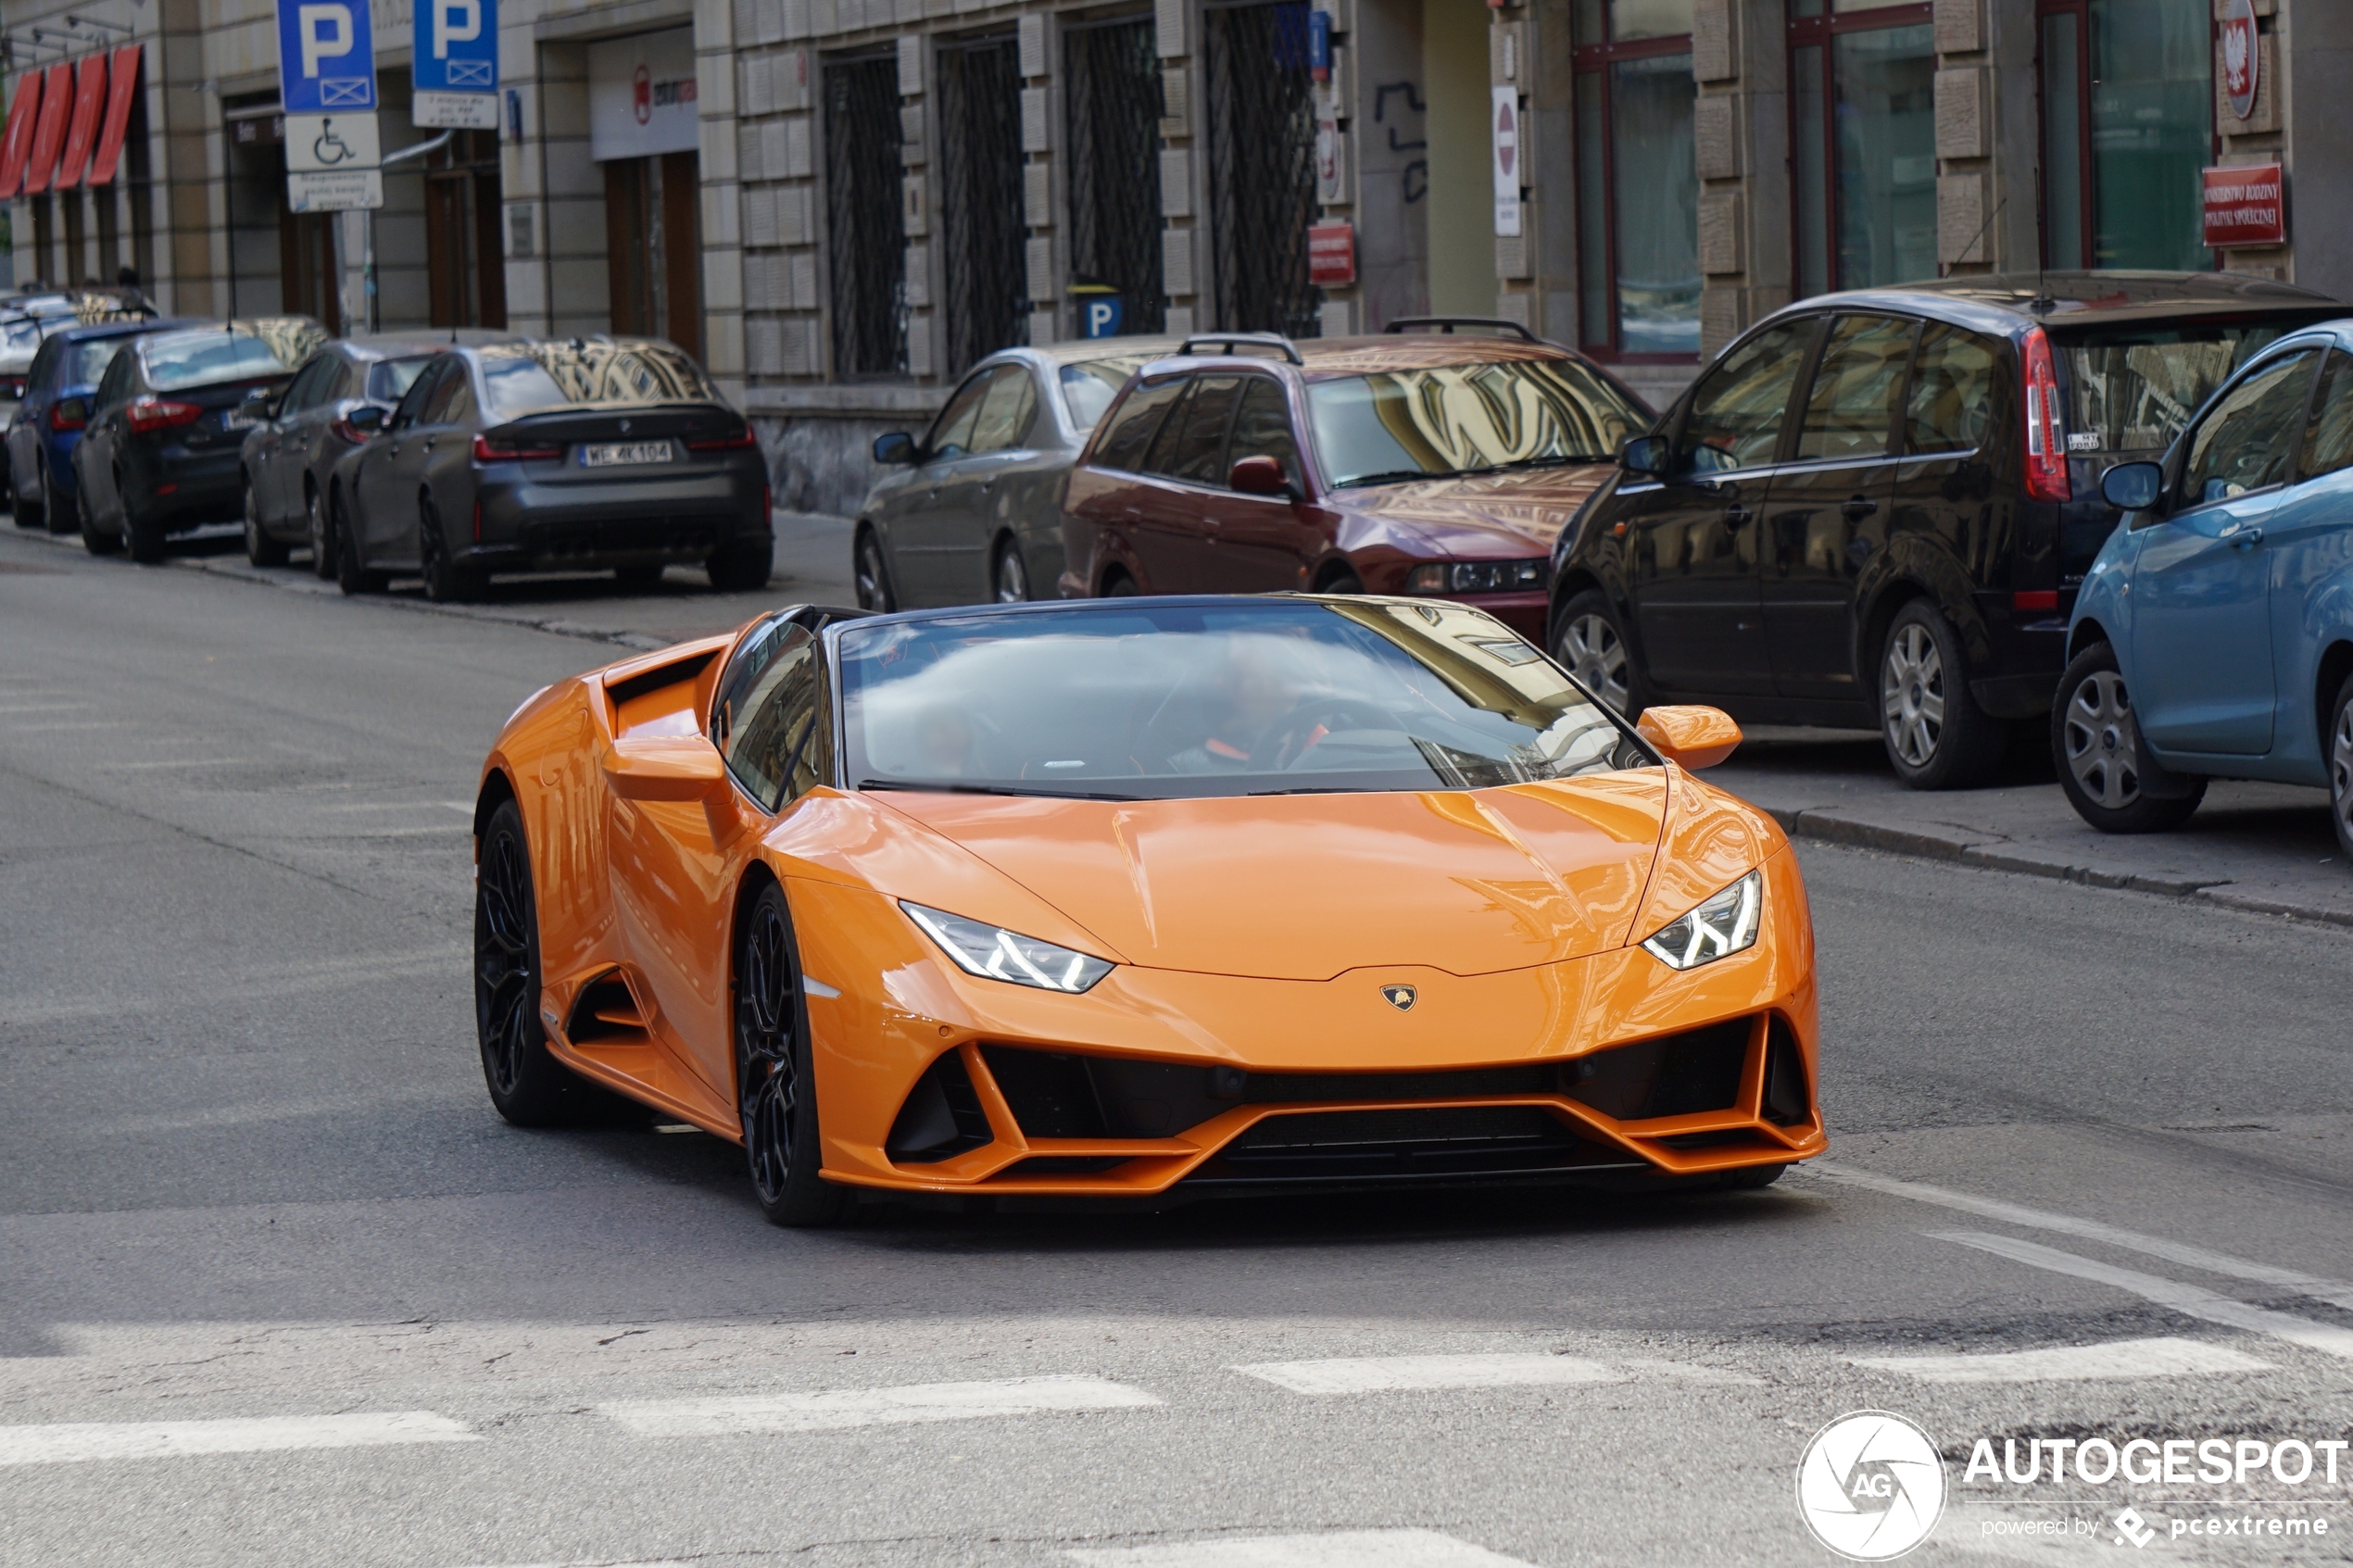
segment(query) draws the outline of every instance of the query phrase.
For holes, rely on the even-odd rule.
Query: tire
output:
[[[2051,742],[2055,770],[2070,804],[2086,822],[2104,833],[2129,834],[2161,832],[2180,826],[2196,810],[2208,784],[2205,777],[2168,775],[2169,784],[2188,784],[2188,793],[2163,798],[2144,793],[2143,786],[2158,771],[2144,755],[2130,699],[2111,646],[2102,641],[2084,649],[2070,662],[2060,681],[2051,721]]]
[[[2341,852],[2353,858],[2353,676],[2349,676],[2335,695],[2330,711],[2328,744],[2332,819]]]
[[[50,519],[43,480],[45,476],[45,459],[36,458],[35,491],[42,498],[38,500],[28,499],[18,493],[12,467],[8,475],[7,495],[17,526],[28,530],[41,530],[49,525]]]
[[[74,504],[75,519],[87,553],[94,557],[112,556],[122,547],[120,534],[99,533],[94,525],[88,508],[86,493],[78,488]]]
[[[1007,538],[1000,544],[994,555],[991,567],[991,589],[994,601],[1000,603],[1022,603],[1031,599],[1029,574],[1018,542]]]
[[[256,568],[285,565],[289,553],[288,546],[269,533],[258,518],[253,486],[248,479],[243,486],[245,546],[249,563]]]
[[[1105,579],[1101,597],[1138,596],[1140,591],[1134,580],[1123,571],[1115,570]]]
[[[714,593],[750,593],[765,589],[774,571],[774,540],[743,540],[720,551],[706,561],[705,568]]]
[[[853,554],[855,591],[858,607],[886,614],[898,608],[894,587],[877,537],[871,529],[862,529],[858,534]]]
[[[333,580],[337,576],[336,562],[335,533],[327,518],[325,506],[315,485],[307,485],[305,512],[314,575],[322,580]]]
[[[613,575],[618,585],[625,591],[643,592],[650,589],[661,583],[664,573],[664,567],[659,563],[647,564],[640,563],[614,568]]]
[[[437,507],[428,498],[421,498],[419,526],[421,571],[427,598],[435,603],[462,602],[479,598],[486,586],[486,577],[480,571],[455,566],[448,558]]]
[[[1573,596],[1564,607],[1554,630],[1554,657],[1564,669],[1611,709],[1629,717],[1638,716],[1647,704],[1619,613],[1601,590],[1590,588]]]
[[[44,459],[36,476],[36,484],[40,497],[35,509],[35,523],[56,535],[74,532],[79,522],[78,495],[76,506],[60,507],[57,501],[49,470]]]
[[[1365,589],[1361,577],[1352,569],[1342,568],[1330,573],[1316,592],[1330,595],[1363,595]]]
[[[2007,746],[2008,726],[1980,709],[1968,686],[1967,667],[1957,633],[1931,601],[1914,598],[1900,608],[1884,636],[1877,664],[1882,741],[1898,780],[1913,789],[1938,790],[1967,787],[1984,782],[1999,767]]]
[[[567,1069],[549,1053],[539,1012],[541,991],[539,945],[528,844],[518,807],[510,799],[497,808],[483,835],[478,855],[474,970],[478,1039],[489,1097],[503,1119],[522,1128],[566,1124],[610,1103],[610,1098]]]
[[[132,559],[142,564],[152,564],[161,560],[165,552],[166,535],[159,522],[152,518],[142,518],[134,515],[121,486],[120,476],[118,472],[114,477],[116,497],[122,509],[122,541]]]
[[[748,903],[736,937],[732,978],[738,1106],[748,1162],[756,1198],[769,1223],[785,1226],[817,1226],[838,1223],[848,1207],[849,1194],[822,1178],[818,1110],[809,1044],[809,1027],[788,907],[780,888],[772,881]]]
[[[342,593],[347,596],[383,592],[385,582],[384,573],[366,568],[358,539],[356,526],[338,491],[330,501],[330,512],[335,538],[334,553],[336,580]]]

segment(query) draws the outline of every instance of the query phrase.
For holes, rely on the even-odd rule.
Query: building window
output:
[[[2213,158],[2210,0],[2040,0],[2044,257],[2050,268],[2205,270],[2215,264],[2201,244],[2199,169]]]
[[[824,121],[830,321],[834,375],[841,379],[902,375],[908,370],[908,308],[905,296],[902,138],[895,50],[881,50],[828,61],[824,68]]]
[[[1933,82],[1935,68],[1931,4],[1881,5],[1863,0],[1793,0],[1790,28],[1795,286],[1801,295],[1931,278],[1937,274]]]
[[[1202,11],[1208,108],[1208,161],[1205,177],[1212,211],[1214,320],[1197,325],[1240,330],[1271,330],[1294,338],[1319,335],[1322,293],[1309,279],[1305,230],[1320,215],[1315,177],[1313,86],[1308,63],[1308,6],[1296,0],[1219,2]]]
[[[1615,359],[1695,358],[1700,349],[1697,190],[1693,138],[1695,92],[1691,54],[1692,0],[1577,0],[1573,17],[1581,341],[1590,354]]]
[[[1064,30],[1072,283],[1080,290],[1113,290],[1118,304],[1111,315],[1122,333],[1157,333],[1164,328],[1159,154],[1164,87],[1152,16],[1146,14],[1070,25]],[[1080,295],[1083,312],[1092,294]]]
[[[940,220],[946,263],[939,275],[947,338],[947,374],[956,375],[990,352],[1026,342],[1030,301],[1027,295],[1020,77],[1017,43],[1011,33],[944,44],[938,53],[937,95],[940,116]]]

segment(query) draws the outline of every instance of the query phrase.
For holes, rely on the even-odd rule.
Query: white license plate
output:
[[[666,463],[673,460],[673,451],[671,442],[656,442],[596,444],[585,445],[580,448],[582,467],[599,467]]]
[[[233,431],[251,428],[264,422],[258,417],[233,412],[223,414],[221,422],[224,429]]]

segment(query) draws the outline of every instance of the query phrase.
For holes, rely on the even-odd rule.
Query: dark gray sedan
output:
[[[1103,412],[1138,366],[1176,353],[1182,340],[1171,337],[1123,337],[1003,350],[979,362],[963,379],[922,439],[902,432],[878,438],[874,456],[887,470],[872,488],[858,520],[853,545],[856,590],[860,606],[879,610],[1032,598],[1041,585],[1048,597],[1063,567],[1060,508],[1064,481]]]
[[[282,564],[292,547],[309,546],[314,572],[322,579],[335,576],[334,550],[323,499],[334,464],[367,439],[351,419],[363,407],[387,416],[433,358],[451,347],[518,341],[513,334],[476,330],[379,335],[335,339],[305,360],[282,392],[258,406],[258,421],[247,433],[242,449],[245,543],[248,558],[256,566]]]
[[[388,418],[362,409],[353,420],[371,439],[336,462],[327,497],[340,583],[346,594],[376,590],[392,572],[416,572],[434,600],[477,596],[493,573],[609,569],[625,584],[650,584],[669,564],[701,564],[719,591],[746,592],[766,584],[774,559],[767,468],[753,433],[687,354],[660,339],[527,340],[446,350],[430,360]]]

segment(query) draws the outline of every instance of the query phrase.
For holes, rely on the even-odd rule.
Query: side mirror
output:
[[[387,411],[379,406],[369,404],[354,408],[346,417],[346,422],[354,429],[365,434],[373,434],[382,431],[387,420]]]
[[[1266,496],[1287,496],[1291,494],[1291,488],[1279,460],[1270,456],[1257,455],[1240,458],[1232,465],[1228,476],[1228,487],[1237,493]]]
[[[698,801],[712,797],[727,789],[725,762],[711,743],[704,737],[666,735],[619,739],[604,754],[600,763],[608,784],[621,797],[643,801]]]
[[[1663,436],[1646,435],[1632,438],[1626,442],[1620,452],[1619,464],[1628,473],[1649,478],[1663,478],[1667,471],[1671,456],[1668,441]]]
[[[2101,480],[2101,495],[2108,504],[2127,511],[2145,509],[2154,506],[2161,495],[2163,484],[2163,470],[2158,462],[2140,461],[2117,464],[2107,470]]]
[[[911,435],[903,432],[891,432],[877,437],[873,444],[873,457],[877,463],[887,466],[906,466],[915,462],[917,455],[915,445]]]
[[[1637,733],[1666,759],[1693,771],[1713,767],[1730,756],[1743,738],[1736,721],[1718,708],[1700,706],[1667,706],[1647,708],[1637,721]]]

